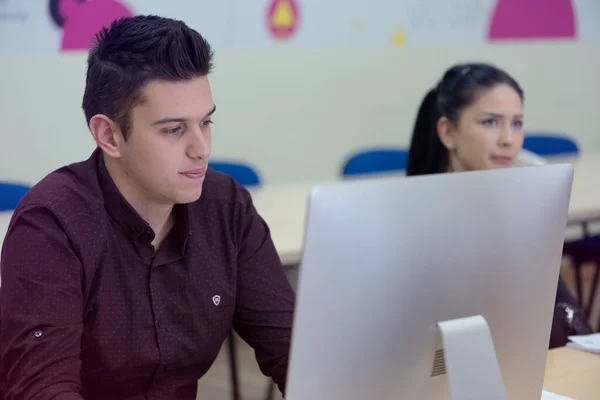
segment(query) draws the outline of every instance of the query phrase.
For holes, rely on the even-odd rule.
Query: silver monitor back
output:
[[[303,260],[300,271],[286,399],[293,400],[429,399],[436,379],[440,379],[440,358],[434,361],[436,324],[440,321],[483,314],[489,324],[509,400],[539,400],[542,388],[573,175],[572,165],[564,164],[497,170],[410,177],[395,177],[341,183],[314,188],[309,204]]]

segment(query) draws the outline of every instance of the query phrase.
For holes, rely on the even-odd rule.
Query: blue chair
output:
[[[209,167],[215,170],[229,175],[240,184],[244,186],[258,186],[261,182],[258,172],[249,164],[239,162],[217,161],[209,161]]]
[[[549,133],[545,134],[541,133],[532,133],[525,136],[523,148],[541,156],[557,156],[573,154],[576,155],[580,152],[578,144],[571,138],[563,134],[555,133]]]
[[[367,174],[406,170],[408,162],[408,151],[403,149],[395,148],[382,148],[378,149],[371,149],[361,151],[351,156],[346,162],[342,172],[343,176],[353,176]]]
[[[15,209],[22,198],[28,191],[31,188],[22,184],[4,182],[0,182],[0,211],[9,211]]]

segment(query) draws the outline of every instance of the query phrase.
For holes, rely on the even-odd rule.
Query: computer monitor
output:
[[[436,345],[437,323],[481,314],[488,324],[508,399],[539,400],[541,395],[573,175],[572,165],[564,164],[496,170],[411,177],[390,177],[333,184],[314,188],[309,203],[303,259],[300,270],[286,394],[286,400],[366,400],[451,398],[431,394],[439,380],[445,379],[443,354]]]

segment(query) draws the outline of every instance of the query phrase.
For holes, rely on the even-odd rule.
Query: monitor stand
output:
[[[507,400],[507,396],[489,327],[484,317],[479,315],[470,317],[438,322],[433,364],[427,386],[430,391],[429,399],[474,400],[484,399],[489,400]]]

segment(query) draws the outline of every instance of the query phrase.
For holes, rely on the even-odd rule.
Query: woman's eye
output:
[[[494,119],[488,119],[486,120],[485,120],[481,123],[485,126],[495,126],[497,125],[497,121]]]
[[[207,126],[214,123],[213,122],[212,120],[206,120],[202,122],[203,127],[204,126]]]

